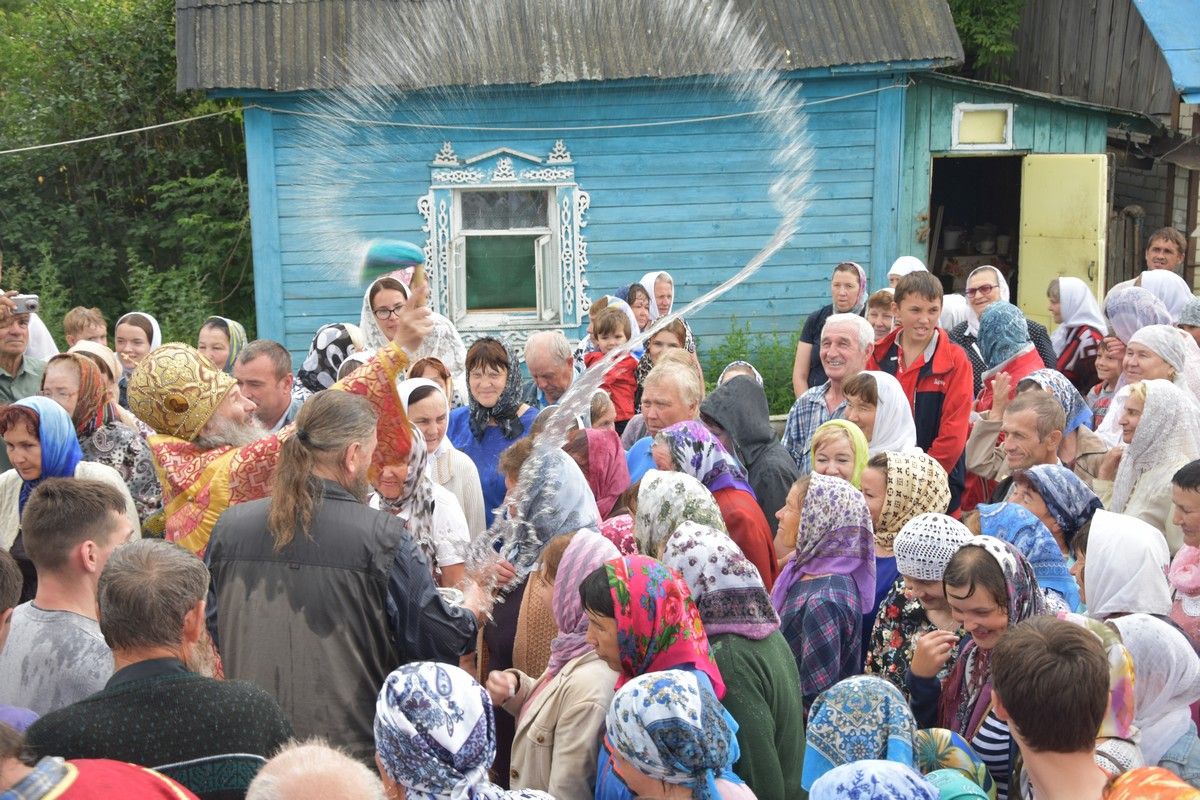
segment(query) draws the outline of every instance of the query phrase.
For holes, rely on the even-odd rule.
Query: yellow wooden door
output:
[[[1088,283],[1099,298],[1103,296],[1107,216],[1107,162],[1104,154],[1025,155],[1022,162],[1018,304],[1028,317],[1052,328],[1046,292],[1049,282],[1058,276],[1075,276]]]

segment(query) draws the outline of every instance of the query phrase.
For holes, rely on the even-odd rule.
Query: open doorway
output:
[[[929,268],[941,279],[946,292],[962,292],[967,276],[977,266],[994,265],[1003,272],[1009,284],[1014,303],[1017,297],[1018,255],[1020,224],[1022,155],[984,156],[959,156],[934,156],[931,183],[930,209],[931,225],[937,226],[940,218],[940,235],[930,242]]]

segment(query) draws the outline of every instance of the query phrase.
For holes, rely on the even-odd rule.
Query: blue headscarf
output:
[[[862,760],[837,767],[824,775],[812,786],[809,796],[811,800],[939,800],[940,792],[915,770],[891,761],[877,760]]]
[[[986,308],[980,317],[979,335],[977,341],[982,358],[989,369],[994,369],[1019,354],[1030,343],[1026,317],[1016,306],[1006,302],[996,302]]]
[[[1093,490],[1086,485],[1075,473],[1060,464],[1050,465],[1037,465],[1020,473],[1040,495],[1050,514],[1058,524],[1066,546],[1070,551],[1073,538],[1081,527],[1091,520],[1096,511],[1102,508],[1103,504]]]
[[[870,759],[885,759],[912,769],[915,765],[915,741],[917,727],[907,700],[893,684],[876,676],[858,675],[841,681],[821,694],[813,704],[807,727],[801,786],[813,790],[815,781],[838,766]]]
[[[1061,373],[1053,369],[1038,369],[1021,380],[1032,381],[1051,393],[1064,409],[1066,420],[1064,437],[1082,426],[1090,427],[1093,419],[1093,413],[1076,387]]]
[[[1081,607],[1077,582],[1069,573],[1065,558],[1049,529],[1029,510],[1014,503],[1004,503],[979,505],[981,533],[1008,542],[1024,555],[1033,570],[1039,588],[1051,590],[1061,596],[1071,610]]]
[[[19,513],[23,513],[26,502],[34,489],[46,478],[74,477],[76,467],[84,458],[72,420],[63,407],[53,400],[42,396],[32,396],[17,401],[15,405],[31,408],[37,415],[39,420],[37,434],[41,449],[41,475],[32,481],[23,481],[19,495]]]

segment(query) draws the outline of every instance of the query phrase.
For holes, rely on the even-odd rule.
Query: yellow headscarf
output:
[[[843,432],[849,438],[854,454],[853,470],[849,482],[856,488],[861,489],[861,477],[867,465],[869,457],[869,443],[859,427],[851,422],[840,419],[835,419],[822,424],[814,433],[810,450],[810,456],[815,465],[817,446],[823,437],[821,432],[836,430]]]

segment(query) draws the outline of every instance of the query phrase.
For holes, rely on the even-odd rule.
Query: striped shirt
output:
[[[996,785],[997,793],[997,800],[1008,800],[1009,784],[1011,768],[1010,757],[1011,737],[1007,723],[1000,720],[995,716],[994,711],[989,711],[971,742],[972,747],[986,766]]]

